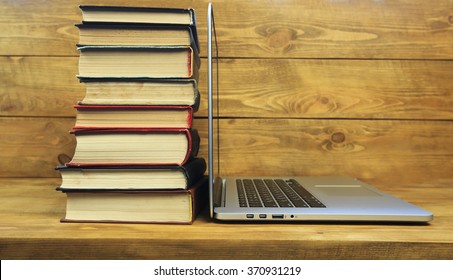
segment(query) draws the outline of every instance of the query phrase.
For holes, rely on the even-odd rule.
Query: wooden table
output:
[[[56,178],[31,178],[27,179],[0,179],[0,259],[453,259],[453,253],[453,189],[430,187],[428,196],[425,188],[399,188],[392,186],[391,190],[382,189],[420,206],[434,213],[435,219],[429,224],[357,224],[336,223],[246,224],[213,222],[208,217],[207,211],[201,214],[193,225],[106,224],[86,223],[60,223],[59,219],[64,216],[66,199],[64,194],[54,191],[61,181]]]

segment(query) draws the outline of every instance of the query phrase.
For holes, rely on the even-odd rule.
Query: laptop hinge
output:
[[[223,183],[221,178],[217,177],[216,177],[214,181],[214,205],[218,207],[221,207],[223,203],[222,196],[223,198]]]

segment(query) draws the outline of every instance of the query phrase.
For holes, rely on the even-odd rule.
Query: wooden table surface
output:
[[[434,213],[435,219],[429,224],[297,223],[285,224],[281,223],[265,224],[222,223],[210,221],[205,210],[192,225],[109,224],[83,223],[60,223],[59,219],[64,216],[66,199],[64,194],[55,191],[61,180],[56,178],[30,178],[26,179],[0,179],[0,259],[453,259],[453,211],[452,207],[453,192],[451,188],[439,187],[429,187],[429,196],[424,188],[402,188],[380,189],[387,191]]]

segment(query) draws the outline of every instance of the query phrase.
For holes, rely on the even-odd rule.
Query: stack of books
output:
[[[198,39],[194,11],[190,9],[180,9],[104,6],[81,6],[83,22],[77,26],[81,32],[78,47],[80,52],[78,77],[86,86],[86,96],[75,106],[77,113],[76,123],[72,131],[77,141],[75,152],[71,161],[56,168],[61,171],[62,185],[57,189],[67,194],[66,216],[61,221],[75,222],[187,223],[191,223],[207,200],[206,161],[197,157],[200,141],[198,133],[192,126],[193,114],[198,108],[200,100],[197,83],[200,63]]]

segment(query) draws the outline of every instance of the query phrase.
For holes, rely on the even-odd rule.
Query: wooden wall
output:
[[[346,175],[358,177],[383,187],[401,186],[414,187],[444,186],[451,187],[453,162],[453,0],[441,0],[433,2],[421,0],[357,0],[251,1],[235,0],[231,1],[214,1],[220,55],[221,123],[221,165],[223,174],[290,175]],[[81,20],[79,4],[192,7],[196,9],[201,46],[206,46],[206,19],[207,1],[105,1],[53,0],[27,1],[0,0],[0,173],[0,177],[60,177],[53,167],[71,159],[76,143],[68,132],[75,120],[74,104],[84,96],[84,86],[76,80],[78,56],[75,46],[79,32],[73,25]],[[204,98],[195,123],[203,138],[201,156],[206,156],[206,48],[202,47],[202,62],[200,88]]]

